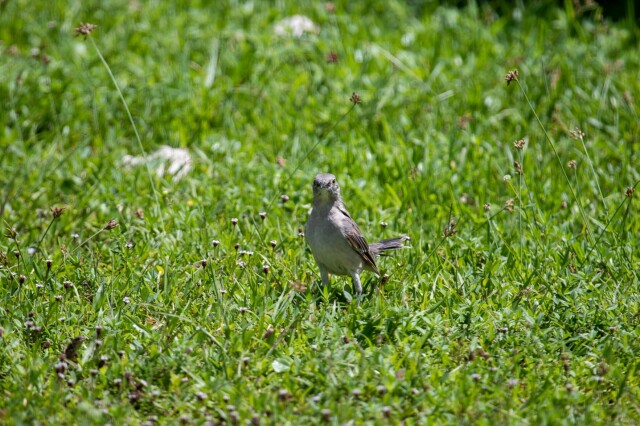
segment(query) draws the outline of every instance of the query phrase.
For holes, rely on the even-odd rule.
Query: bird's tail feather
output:
[[[398,249],[406,247],[404,244],[405,241],[410,240],[410,237],[406,236],[401,236],[401,237],[386,239],[380,241],[369,245],[369,249],[372,254],[376,255],[380,255],[385,251]]]

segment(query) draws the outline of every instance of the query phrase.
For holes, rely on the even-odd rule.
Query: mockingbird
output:
[[[403,247],[403,242],[410,238],[405,236],[383,240],[369,245],[361,231],[348,212],[341,197],[339,186],[334,175],[327,173],[323,173],[316,176],[313,183],[313,207],[305,228],[305,238],[319,267],[323,286],[329,284],[329,274],[352,277],[354,289],[358,296],[358,301],[362,294],[362,286],[359,275],[362,270],[368,270],[380,275],[374,259],[385,251]]]

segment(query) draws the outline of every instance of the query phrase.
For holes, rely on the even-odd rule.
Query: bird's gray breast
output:
[[[341,226],[344,214],[334,207],[330,209],[316,208],[313,209],[306,225],[305,234],[308,243],[317,262],[325,266],[330,273],[337,275],[351,275],[355,272],[362,270],[362,259],[349,244],[346,239],[343,230]]]

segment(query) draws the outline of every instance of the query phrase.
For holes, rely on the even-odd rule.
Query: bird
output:
[[[407,235],[383,240],[372,244],[368,244],[362,232],[348,211],[342,198],[339,185],[334,175],[329,173],[321,173],[315,176],[313,183],[313,206],[305,226],[305,237],[320,271],[322,287],[329,285],[329,274],[340,276],[350,276],[359,302],[362,296],[362,287],[360,274],[364,269],[380,275],[375,259],[386,251],[405,247],[404,242],[410,239]]]

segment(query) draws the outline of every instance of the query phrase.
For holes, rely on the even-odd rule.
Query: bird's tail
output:
[[[393,250],[406,247],[404,244],[405,241],[410,240],[410,237],[406,236],[401,237],[393,238],[382,240],[378,242],[370,244],[369,249],[372,254],[376,256],[382,255],[382,253],[389,250]]]

